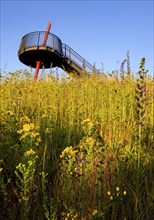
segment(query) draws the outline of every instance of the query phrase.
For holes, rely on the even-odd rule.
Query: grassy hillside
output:
[[[95,75],[80,77],[56,78],[51,75],[40,78],[37,82],[33,81],[29,73],[24,74],[18,71],[1,78],[0,111],[0,219],[13,220],[28,220],[61,219],[67,220],[77,219],[88,220],[92,219],[111,220],[151,220],[154,215],[154,99],[154,82],[152,78],[148,78],[144,69],[144,62],[142,62],[137,79],[129,75],[120,78],[112,74],[105,78],[101,75]]]

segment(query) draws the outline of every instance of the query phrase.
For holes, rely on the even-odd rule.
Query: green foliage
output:
[[[33,157],[35,158],[24,158],[28,160],[24,163],[19,163],[16,168],[15,172],[16,178],[16,184],[18,188],[16,189],[15,190],[15,194],[17,195],[20,205],[21,219],[30,219],[30,208],[33,201],[32,198],[35,197],[34,192],[36,191],[37,187],[34,183],[36,182],[34,181],[35,175],[35,169],[37,156]],[[28,151],[25,153],[25,157],[31,157],[35,152],[31,150],[32,151]]]
[[[31,73],[24,71],[19,71],[1,77],[0,88],[1,88],[0,99],[1,106],[0,113],[0,219],[24,219],[38,219],[43,220],[48,219],[77,219],[88,220],[92,219],[117,220],[126,219],[151,220],[154,215],[153,211],[154,191],[154,158],[153,154],[154,138],[154,120],[153,116],[154,110],[154,98],[153,94],[154,83],[153,79],[147,76],[144,58],[141,62],[138,79],[134,78],[130,70],[129,56],[127,52],[127,59],[122,64],[120,74],[106,76],[99,74],[80,77],[54,78],[52,74],[46,75],[44,71],[43,76],[35,83],[32,79]],[[127,62],[127,74],[124,70],[125,62]]]

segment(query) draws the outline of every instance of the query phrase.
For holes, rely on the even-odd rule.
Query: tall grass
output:
[[[146,76],[146,72],[144,68],[145,61],[142,60],[139,72],[138,79],[132,76],[129,68],[129,74],[125,75],[123,68],[121,77],[109,74],[106,78],[102,74],[79,77],[56,78],[51,74],[45,75],[36,82],[32,80],[31,74],[25,71],[18,71],[1,78],[0,109],[1,114],[0,125],[0,219],[41,219],[76,219],[133,220],[151,220],[154,215],[154,134],[154,94],[154,82],[152,78]]]

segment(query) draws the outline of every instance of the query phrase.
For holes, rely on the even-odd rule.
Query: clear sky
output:
[[[41,0],[29,1],[31,0],[23,1],[14,1],[0,0],[0,68],[8,72],[13,72],[17,70],[24,69],[30,70],[29,68],[20,62],[17,55],[18,50],[20,45],[21,39],[25,34],[35,31],[45,31],[48,21],[51,21],[52,26],[50,32],[58,36],[62,41],[62,42],[67,44],[92,64],[95,62],[97,68],[100,69],[103,63],[105,72],[120,69],[120,64],[126,57],[127,50],[129,49],[131,69],[134,73],[138,71],[139,65],[142,57],[146,57],[146,67],[149,71],[149,74],[153,75],[154,65],[154,0],[138,0],[120,1],[116,0],[100,1],[84,1],[80,0],[76,1],[57,1],[45,1]]]

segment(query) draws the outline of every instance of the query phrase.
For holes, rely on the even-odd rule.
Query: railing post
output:
[[[40,33],[39,31],[38,37],[37,46],[39,46]]]
[[[85,75],[86,69],[86,65],[85,67],[84,60],[82,66],[82,71],[83,75]]]
[[[54,35],[52,35],[52,38],[53,48],[54,50]]]

